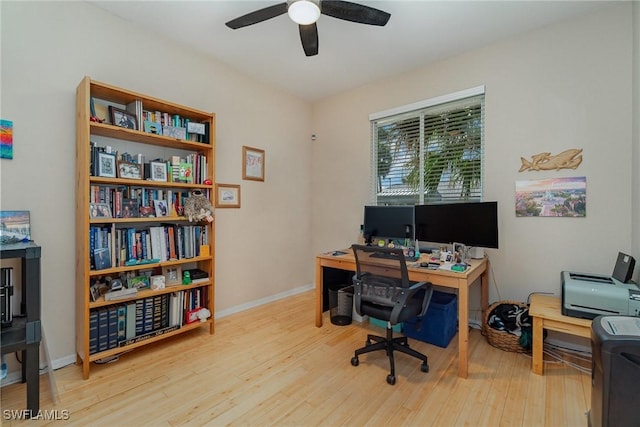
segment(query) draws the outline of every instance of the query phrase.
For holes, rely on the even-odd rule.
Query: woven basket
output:
[[[527,304],[520,302],[505,300],[507,301],[499,301],[495,302],[488,307],[484,320],[485,332],[489,344],[495,347],[505,351],[522,353],[528,351],[519,344],[519,337],[505,331],[500,331],[493,328],[489,325],[489,319],[490,315],[495,308],[502,304],[510,304],[519,306],[523,308],[528,308]]]

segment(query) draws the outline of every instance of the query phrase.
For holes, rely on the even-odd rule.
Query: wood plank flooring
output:
[[[7,419],[7,410],[23,410],[26,404],[24,384],[4,386],[1,397],[3,425],[128,426],[214,426],[231,425],[254,426],[513,426],[586,426],[586,413],[590,405],[590,376],[561,364],[546,363],[544,376],[531,374],[529,356],[506,352],[491,347],[477,329],[470,332],[470,372],[468,380],[457,378],[457,338],[445,349],[411,339],[410,345],[429,356],[430,373],[420,372],[420,361],[401,354],[396,356],[396,386],[387,385],[388,360],[382,351],[361,356],[358,368],[350,365],[353,351],[364,344],[367,333],[385,331],[367,324],[332,326],[326,312],[324,327],[314,327],[314,292],[310,291],[221,319],[216,324],[216,334],[212,336],[202,329],[127,353],[117,362],[105,365],[92,365],[90,378],[83,382],[80,367],[73,365],[54,371],[60,400],[56,405],[51,401],[46,375],[42,375],[41,410],[59,415],[68,410],[68,419],[55,421],[45,420],[20,421]]]

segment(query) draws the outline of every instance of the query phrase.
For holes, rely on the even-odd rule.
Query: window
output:
[[[370,115],[372,134],[372,189],[375,205],[390,205],[448,203],[463,201],[481,201],[483,184],[484,98],[484,86]]]

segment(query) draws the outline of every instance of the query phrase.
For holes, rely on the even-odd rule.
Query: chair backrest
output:
[[[410,286],[404,254],[402,248],[395,248],[379,247],[359,245],[352,245],[357,269],[356,276],[361,277],[367,274],[374,276],[380,276],[396,280],[397,286],[405,288]]]
[[[392,306],[403,303],[406,297],[404,290],[411,286],[402,248],[386,248],[358,245],[353,245],[352,248],[356,262],[356,272],[354,283],[356,287],[356,305],[357,311],[361,300],[385,306]]]

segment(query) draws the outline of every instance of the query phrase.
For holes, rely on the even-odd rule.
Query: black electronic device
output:
[[[2,328],[9,327],[12,325],[13,316],[12,309],[12,300],[14,291],[13,284],[13,268],[9,267],[0,269],[0,307],[1,305],[0,323]]]
[[[416,205],[414,210],[415,214],[415,238],[423,242],[443,243],[448,244],[456,242],[461,243],[469,247],[498,248],[498,225],[497,202],[468,202],[464,203]]]
[[[627,283],[631,280],[633,273],[635,265],[635,260],[632,256],[619,252],[612,276],[615,279],[623,283]]]
[[[369,239],[373,236],[381,238],[402,239],[406,239],[413,240],[414,220],[414,206],[364,206],[364,234]]]

